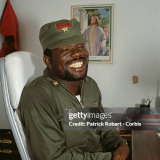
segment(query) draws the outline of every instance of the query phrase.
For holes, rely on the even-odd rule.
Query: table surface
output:
[[[156,134],[159,133],[160,133],[160,130],[133,130],[132,133],[132,160],[160,160],[160,137]]]

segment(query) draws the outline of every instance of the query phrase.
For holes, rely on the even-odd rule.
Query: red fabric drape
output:
[[[0,57],[2,57],[8,55],[8,54],[13,52],[16,51],[20,50],[19,45],[20,45],[19,42],[19,34],[18,23],[16,15],[14,11],[10,2],[10,0],[7,0],[6,4],[1,20],[0,29],[0,33],[4,35],[5,37],[4,44],[3,42],[2,47],[0,53]]]

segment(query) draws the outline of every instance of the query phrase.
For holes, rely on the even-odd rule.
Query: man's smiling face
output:
[[[78,43],[80,44],[74,44],[61,47],[57,48],[52,50],[51,62],[52,68],[50,68],[54,76],[62,80],[71,81],[78,81],[83,79],[86,77],[88,66],[88,60],[89,56],[84,44],[82,43]]]

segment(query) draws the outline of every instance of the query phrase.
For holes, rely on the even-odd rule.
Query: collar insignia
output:
[[[53,83],[56,87],[59,83],[58,82],[54,80]]]

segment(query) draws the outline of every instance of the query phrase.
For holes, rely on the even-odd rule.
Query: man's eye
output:
[[[70,50],[66,48],[64,49],[62,49],[61,52],[69,52]]]
[[[80,45],[80,46],[77,47],[79,48],[84,48],[85,46],[84,45]]]

